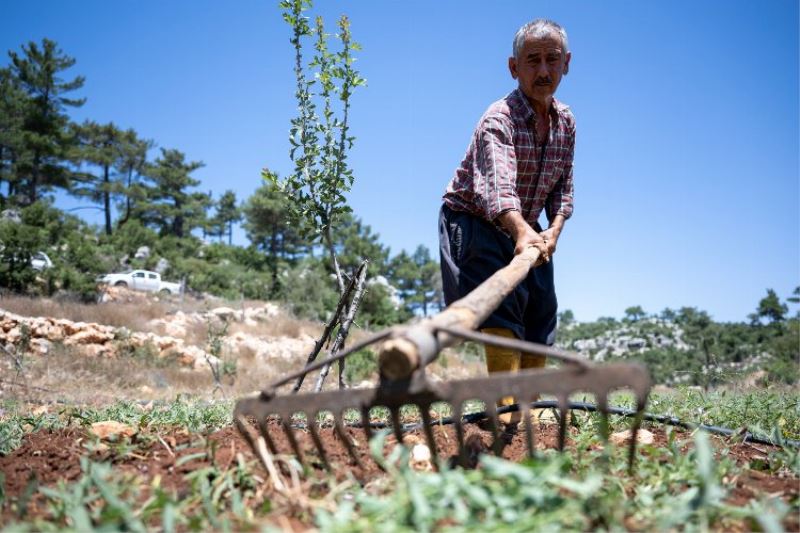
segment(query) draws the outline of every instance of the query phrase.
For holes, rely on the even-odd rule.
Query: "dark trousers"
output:
[[[439,218],[440,261],[445,301],[448,305],[464,296],[513,259],[515,245],[512,239],[490,223],[477,216],[443,206]],[[511,329],[518,338],[551,346],[555,341],[557,318],[557,302],[554,285],[552,260],[532,270],[526,279],[502,302],[500,306],[479,328],[495,327]]]

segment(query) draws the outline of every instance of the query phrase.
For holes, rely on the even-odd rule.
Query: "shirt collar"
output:
[[[535,113],[533,108],[524,93],[517,87],[511,94],[516,102],[516,106],[521,112],[525,120],[535,120]],[[557,120],[560,114],[562,104],[554,97],[551,103],[550,114]]]

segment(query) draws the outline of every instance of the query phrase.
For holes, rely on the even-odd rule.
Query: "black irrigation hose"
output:
[[[671,416],[646,413],[642,413],[642,420],[679,427],[689,430],[701,429],[714,434],[730,437],[741,434],[742,441],[779,447],[789,447],[800,448],[800,441],[789,439],[773,440],[762,435],[754,434],[746,430],[744,432],[723,427],[685,422]],[[598,411],[597,405],[585,402],[570,402],[568,406],[569,410],[580,410],[590,412]],[[636,417],[638,412],[632,409],[611,406],[607,408],[608,413],[628,417]],[[557,400],[541,400],[531,403],[530,408],[537,409],[559,408]],[[468,414],[462,417],[463,423],[475,423],[487,417],[486,412],[482,411]],[[403,432],[415,431],[423,428],[423,423],[410,423],[403,426]],[[518,404],[498,408],[496,413],[500,414],[519,411]],[[434,425],[449,425],[454,423],[453,417],[446,417],[431,424]],[[383,429],[391,426],[385,422],[373,422],[370,426],[375,429]],[[348,426],[362,428],[363,424],[359,422],[347,423]]]

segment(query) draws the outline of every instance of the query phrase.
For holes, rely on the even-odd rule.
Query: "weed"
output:
[[[222,381],[222,377],[226,375],[230,375],[235,377],[235,361],[228,361],[233,364],[232,373],[228,374],[231,370],[230,365],[223,364],[222,355],[223,342],[228,330],[230,323],[228,320],[223,319],[220,326],[216,326],[213,320],[207,319],[207,351],[205,354],[205,359],[211,371],[214,382],[214,393],[220,391],[224,399],[226,396]]]

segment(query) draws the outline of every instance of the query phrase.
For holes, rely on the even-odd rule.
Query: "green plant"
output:
[[[362,349],[348,357],[345,372],[345,377],[349,383],[357,383],[370,377],[376,373],[378,368],[377,354],[369,349]]]
[[[295,165],[295,171],[283,180],[279,180],[277,175],[266,169],[262,173],[264,178],[276,184],[289,200],[290,213],[300,227],[325,244],[336,276],[340,293],[344,293],[344,283],[334,248],[332,229],[338,216],[349,211],[344,195],[352,187],[353,175],[347,164],[347,152],[352,147],[354,139],[349,133],[349,113],[352,91],[366,82],[353,67],[354,60],[352,52],[360,49],[359,45],[352,41],[349,21],[345,15],[338,20],[340,51],[333,53],[329,48],[322,18],[317,16],[313,29],[304,13],[311,5],[311,0],[282,0],[280,4],[284,19],[292,28],[293,34],[291,40],[295,50],[295,74],[297,86],[295,94],[300,115],[292,120],[289,140],[292,146],[290,156]],[[314,36],[316,55],[306,64],[303,60],[303,39]],[[322,102],[321,114],[317,112],[316,98]],[[316,83],[320,90],[315,94],[312,89]],[[339,100],[338,109],[334,103],[334,98]]]

